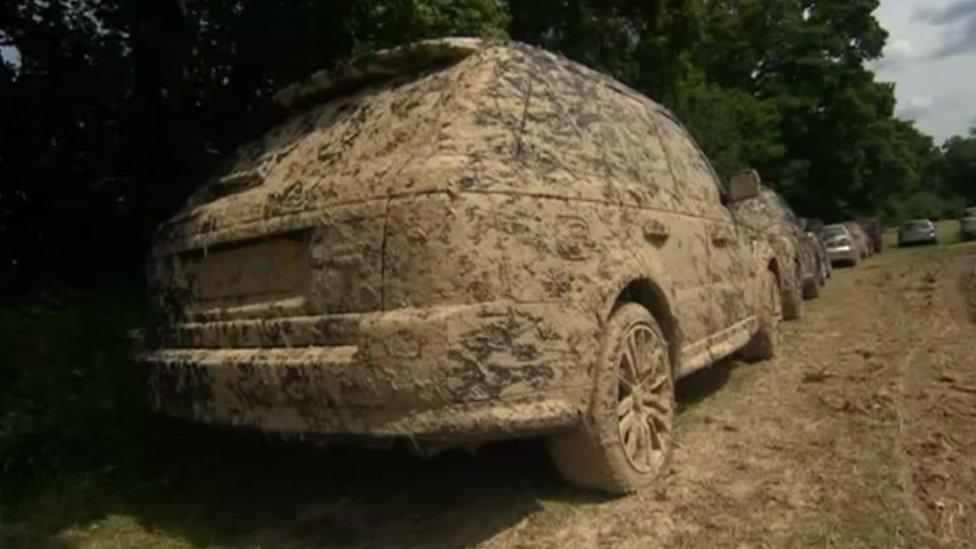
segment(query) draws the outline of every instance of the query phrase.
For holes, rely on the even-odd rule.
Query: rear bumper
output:
[[[923,244],[937,242],[937,236],[925,233],[913,233],[911,234],[904,234],[898,236],[898,245]]]
[[[844,248],[827,249],[827,258],[832,262],[839,262],[843,261],[852,262],[857,262],[860,258],[860,254],[856,247],[851,246]]]
[[[550,431],[575,422],[589,384],[585,365],[593,361],[596,326],[586,320],[589,316],[565,303],[525,304],[499,303],[400,310],[383,313],[227,323],[223,326],[177,326],[161,342],[198,345],[190,348],[166,347],[140,354],[140,361],[148,370],[152,408],[159,414],[210,424],[253,428],[268,432],[415,438],[456,441],[508,438]]]

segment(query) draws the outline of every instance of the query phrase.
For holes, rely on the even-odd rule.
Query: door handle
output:
[[[649,243],[656,246],[661,246],[670,238],[670,229],[662,222],[655,219],[645,223],[642,228],[644,239]]]
[[[733,241],[733,234],[731,229],[727,226],[715,224],[710,227],[710,235],[712,243],[718,246],[725,246]]]

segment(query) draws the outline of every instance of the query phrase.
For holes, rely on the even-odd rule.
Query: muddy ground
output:
[[[532,441],[494,446],[475,455],[451,454],[424,462],[395,451],[310,450],[303,446],[269,446],[249,440],[219,438],[166,459],[163,480],[118,499],[117,511],[60,532],[49,544],[65,546],[172,547],[208,545],[278,547],[334,546],[515,547],[784,547],[805,546],[874,547],[976,547],[976,309],[976,246],[950,248],[893,250],[851,269],[839,270],[819,300],[807,304],[805,319],[786,324],[786,343],[778,360],[750,365],[728,361],[680,383],[678,445],[671,468],[657,487],[625,499],[606,499],[564,487],[548,463],[542,444]],[[148,498],[155,491],[171,495]]]

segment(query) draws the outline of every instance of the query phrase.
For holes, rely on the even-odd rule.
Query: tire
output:
[[[797,279],[790,284],[784,284],[782,289],[783,291],[783,297],[782,301],[783,315],[785,320],[798,320],[802,318],[803,314],[803,290],[802,285],[799,279],[799,274],[797,274]],[[797,273],[799,273],[799,268],[797,267]]]
[[[625,304],[612,314],[604,330],[600,354],[594,373],[594,390],[589,409],[583,421],[571,431],[553,435],[549,442],[550,453],[557,468],[567,481],[582,487],[619,495],[632,493],[654,481],[669,462],[673,447],[673,424],[675,411],[673,375],[667,341],[652,315],[639,304]]]
[[[740,352],[743,359],[750,362],[772,359],[776,355],[782,336],[782,327],[783,313],[781,291],[775,273],[766,270],[759,289],[761,299],[759,315],[760,329]]]
[[[819,277],[808,282],[803,285],[803,294],[802,296],[804,300],[812,300],[818,298],[820,294],[821,287],[821,283]]]

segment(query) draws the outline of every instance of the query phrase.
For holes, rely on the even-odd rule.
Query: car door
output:
[[[730,211],[724,205],[724,189],[707,159],[685,129],[671,115],[667,114],[661,117],[662,140],[670,161],[675,180],[686,187],[690,200],[688,202],[704,231],[704,246],[707,251],[707,275],[708,295],[711,300],[707,308],[713,330],[712,335],[732,328],[746,320],[750,315],[747,290],[751,264],[746,259],[749,253],[749,242],[745,230],[736,223]]]

